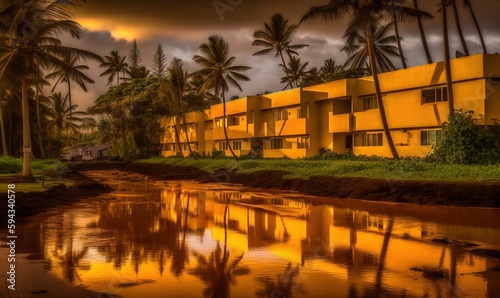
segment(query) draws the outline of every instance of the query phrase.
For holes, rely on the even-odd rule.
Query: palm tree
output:
[[[457,7],[456,2],[455,0],[447,0],[446,6],[448,6],[451,4],[453,11],[456,25],[457,29],[464,53],[467,56],[469,56],[469,52],[463,33],[459,16]]]
[[[306,76],[302,78],[301,86],[309,86],[319,84],[324,82],[321,72],[317,67],[313,67],[306,72]]]
[[[423,27],[422,21],[422,17],[419,15],[418,14],[417,19],[418,25],[421,38],[424,49],[426,56],[428,64],[431,64],[432,62],[432,57],[431,57],[429,48],[427,42],[425,34]],[[418,0],[413,0],[414,9],[419,11]]]
[[[73,134],[78,133],[80,127],[78,123],[82,123],[85,119],[81,116],[87,116],[86,112],[76,111],[77,105],[70,106],[68,102],[68,97],[63,97],[60,92],[53,94],[47,98],[42,103],[46,105],[48,109],[47,113],[49,126],[55,128],[57,139],[60,145],[62,145],[62,140],[72,133]],[[58,146],[59,153],[61,153],[62,146]]]
[[[464,7],[469,10],[479,36],[481,44],[483,51],[484,54],[487,54],[487,51],[485,43],[482,32],[480,28],[479,24],[473,9],[472,6],[471,0],[462,0]]]
[[[302,284],[299,283],[298,279],[300,272],[300,268],[297,264],[294,268],[291,263],[289,263],[282,274],[277,274],[276,279],[266,276],[261,276],[257,277],[257,281],[258,281],[263,285],[263,289],[259,289],[255,293],[257,297],[285,297],[292,298],[296,294],[300,295],[304,295],[308,293],[304,288]]]
[[[64,61],[74,69],[78,70],[81,72],[75,77],[71,79],[68,72],[63,69],[59,69],[49,74],[44,78],[49,79],[57,79],[51,91],[53,93],[59,82],[67,83],[68,89],[67,95],[69,100],[69,106],[72,106],[71,81],[74,81],[84,92],[88,91],[85,83],[92,84],[95,82],[81,71],[85,70],[89,70],[89,66],[81,64],[77,64],[79,61],[79,57],[77,57],[73,54],[71,52],[68,56],[64,57]]]
[[[292,38],[299,26],[295,24],[288,25],[288,20],[285,20],[281,14],[276,14],[272,16],[270,24],[264,23],[265,30],[258,30],[254,32],[253,36],[255,39],[252,44],[254,46],[261,46],[266,48],[253,54],[255,56],[264,55],[274,51],[276,57],[280,56],[283,65],[288,78],[291,78],[289,70],[286,66],[286,63],[284,59],[283,52],[287,53],[290,57],[298,54],[295,50],[301,49],[307,46],[306,44],[292,45]],[[290,80],[289,83],[290,87],[293,88],[292,82]]]
[[[372,27],[372,33],[375,53],[376,63],[380,72],[388,72],[396,69],[391,60],[392,57],[399,57],[398,48],[395,46],[397,37],[394,35],[389,35],[389,31],[393,25],[393,22],[382,25],[380,24],[379,20],[373,20],[374,23]],[[349,57],[345,64],[350,65],[352,69],[360,69],[365,68],[370,69],[369,60],[369,56],[367,44],[366,32],[355,27],[349,27],[343,37],[348,37],[346,46],[345,46],[340,50],[348,52]]]
[[[407,68],[406,61],[401,44],[401,39],[399,32],[399,28],[397,18],[397,13],[395,10],[392,14],[392,23],[394,26],[396,42],[397,42],[398,53],[401,60],[402,65],[403,69],[406,69]]]
[[[229,57],[229,45],[222,37],[215,35],[209,37],[209,42],[201,44],[200,47],[201,55],[195,55],[193,60],[204,68],[198,72],[205,78],[205,82],[201,87],[201,91],[212,89],[215,89],[214,96],[221,96],[223,105],[223,123],[225,138],[229,149],[235,159],[239,160],[235,154],[229,142],[227,131],[225,94],[228,90],[230,85],[236,88],[242,92],[242,88],[237,81],[249,81],[251,80],[240,72],[250,70],[252,67],[244,66],[234,66],[233,64],[236,58],[233,56]]]
[[[288,63],[288,69],[285,65],[279,64],[285,72],[286,76],[281,78],[281,83],[288,83],[284,88],[285,90],[288,85],[292,86],[293,82],[298,87],[303,79],[307,77],[308,73],[306,69],[308,65],[308,62],[302,63],[300,58],[294,56],[290,56],[290,59]]]
[[[448,31],[447,21],[446,2],[448,0],[441,0],[442,23],[443,37],[445,64],[446,74],[447,90],[449,109],[449,116],[454,116],[454,103],[452,83],[451,67],[450,56],[449,42]]]
[[[128,70],[128,63],[124,61],[128,58],[125,56],[123,57],[119,55],[118,51],[114,50],[115,51],[111,51],[109,56],[104,56],[104,60],[99,67],[104,67],[108,68],[99,76],[109,76],[108,81],[108,86],[113,81],[116,75],[117,85],[121,84],[120,83],[120,73],[122,73],[123,78]]]
[[[183,121],[183,125],[187,144],[190,155],[196,160],[198,160],[191,148],[187,126],[184,106],[187,104],[187,100],[191,94],[188,94],[189,85],[188,80],[188,73],[184,71],[183,66],[182,59],[174,58],[170,66],[167,70],[168,77],[165,83],[161,87],[160,93],[165,99],[176,102],[175,106],[179,108],[178,111],[172,111],[177,117],[182,117]],[[169,106],[174,106],[172,104]]]
[[[349,28],[357,28],[364,29],[366,36],[370,65],[373,77],[381,119],[390,150],[394,158],[400,158],[394,145],[387,121],[380,86],[373,39],[373,16],[377,15],[388,19],[392,19],[392,11],[398,11],[397,19],[401,21],[410,17],[415,17],[419,15],[423,15],[426,13],[411,8],[400,5],[405,0],[374,0],[368,1],[352,0],[348,1],[340,0],[330,0],[328,4],[311,8],[302,18],[301,22],[305,21],[311,18],[322,17],[325,19],[338,19],[347,12],[353,16]]]
[[[20,0],[0,3],[0,11],[2,43],[2,54],[0,58],[0,79],[6,74],[16,74],[21,81],[23,132],[23,167],[21,179],[32,179],[31,160],[32,154],[28,99],[28,95],[30,84],[29,78],[39,67],[47,69],[53,68],[62,69],[69,73],[71,78],[75,78],[80,71],[71,67],[61,57],[72,53],[81,58],[99,60],[99,56],[84,50],[63,46],[56,34],[60,32],[66,32],[75,38],[79,37],[82,29],[79,24],[71,20],[73,8],[80,6],[86,2],[81,0],[24,1]]]
[[[336,65],[336,62],[332,58],[328,58],[330,59],[325,60],[323,65],[320,69],[320,73],[321,77],[324,82],[328,82],[346,78],[357,78],[366,75],[367,71],[365,68],[356,69],[352,68],[348,69],[344,69],[344,66],[340,65]]]

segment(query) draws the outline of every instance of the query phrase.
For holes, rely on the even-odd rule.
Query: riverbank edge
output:
[[[22,182],[11,181],[16,185],[15,202],[14,206],[16,223],[21,223],[27,221],[31,217],[56,208],[63,208],[78,202],[95,198],[98,196],[111,192],[111,188],[80,173],[76,170],[70,170],[62,176],[65,179],[73,180],[75,185],[68,187],[63,184],[55,186],[45,191],[35,192],[22,192]],[[4,204],[0,204],[0,214],[7,214],[8,203],[6,199]],[[6,228],[7,221],[0,223],[0,228]],[[5,192],[0,194],[3,197],[7,198],[7,193]]]
[[[137,163],[94,163],[80,164],[78,171],[105,169],[114,169],[132,172],[144,175],[153,179],[164,180],[193,180],[203,183],[231,183],[253,188],[296,191],[308,195],[324,197],[347,198],[374,201],[379,201],[428,205],[472,207],[500,207],[500,183],[468,182],[452,182],[378,179],[351,177],[338,177],[314,176],[309,179],[295,178],[284,178],[285,171],[258,171],[251,173],[238,173],[234,170],[220,169],[211,174],[195,167],[176,166],[165,164]],[[316,203],[328,203],[328,198],[318,198]]]

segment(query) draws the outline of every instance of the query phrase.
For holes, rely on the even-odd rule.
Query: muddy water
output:
[[[401,297],[496,297],[500,290],[499,259],[480,253],[500,249],[500,210],[433,207],[372,203],[349,200],[332,200],[330,205],[313,205],[307,197],[293,193],[256,191],[232,186],[186,182],[153,182],[115,172],[111,180],[108,173],[90,173],[102,181],[106,181],[117,190],[110,199],[105,197],[61,211],[49,213],[18,229],[18,258],[22,258],[23,275],[17,285],[29,294],[40,292],[41,297],[65,297],[63,286],[52,290],[52,283],[32,283],[48,276],[58,282],[92,291],[96,297]]]

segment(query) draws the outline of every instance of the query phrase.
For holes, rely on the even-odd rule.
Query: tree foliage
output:
[[[132,160],[138,158],[157,155],[159,152],[160,120],[167,112],[165,103],[160,100],[158,96],[158,88],[160,87],[161,81],[156,78],[145,78],[141,79],[135,79],[110,88],[107,92],[99,97],[96,101],[94,106],[89,109],[89,114],[96,115],[103,117],[99,128],[106,139],[113,142],[117,154],[122,158],[126,160]]]
[[[436,145],[435,150],[430,157],[439,161],[454,164],[488,164],[500,162],[500,126],[496,120],[494,126],[481,126],[476,124],[473,115],[473,111],[466,112],[459,110],[449,116],[448,121],[444,123],[443,128],[441,141]]]

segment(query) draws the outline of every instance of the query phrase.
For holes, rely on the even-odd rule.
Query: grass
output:
[[[32,161],[32,168],[35,181],[33,182],[26,182],[20,183],[16,182],[17,176],[22,170],[22,159],[11,157],[0,157],[0,192],[6,192],[8,183],[16,183],[16,191],[20,192],[41,191],[45,191],[56,185],[63,183],[68,186],[73,183],[69,180],[62,178],[62,174],[66,171],[67,167],[65,164],[58,160],[54,159],[36,159]],[[48,174],[49,174],[55,178],[48,177]],[[42,188],[42,180],[44,185]]]
[[[395,160],[379,158],[359,159],[355,158],[339,160],[323,160],[261,159],[236,161],[230,158],[210,159],[201,159],[197,161],[191,158],[156,158],[136,161],[146,163],[162,163],[179,166],[193,166],[209,172],[222,168],[232,169],[240,173],[248,173],[263,170],[281,170],[289,173],[286,178],[302,178],[307,179],[315,175],[349,177],[363,177],[377,179],[410,180],[456,181],[495,182],[500,181],[500,165],[457,165],[445,164],[419,159],[407,159]]]

